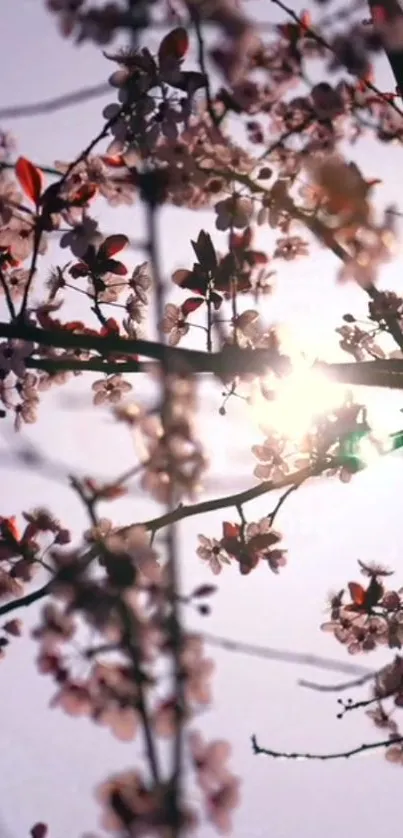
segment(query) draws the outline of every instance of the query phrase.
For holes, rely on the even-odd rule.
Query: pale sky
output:
[[[359,838],[376,838],[385,831],[395,831],[401,820],[402,769],[387,764],[380,753],[337,763],[274,762],[251,754],[250,735],[256,733],[260,743],[276,749],[330,751],[377,739],[376,731],[364,716],[351,714],[338,722],[336,696],[311,693],[295,685],[300,676],[330,682],[341,678],[310,669],[258,660],[210,649],[217,663],[213,705],[196,723],[210,738],[225,737],[233,743],[232,769],[243,777],[242,804],[235,814],[234,838],[321,838],[339,838],[341,832]],[[219,587],[209,619],[188,618],[195,627],[239,640],[351,660],[341,646],[318,629],[324,619],[326,594],[357,577],[357,559],[382,561],[396,569],[398,585],[403,584],[401,508],[403,481],[400,455],[394,455],[359,475],[347,487],[336,480],[319,480],[293,494],[277,519],[290,555],[288,565],[277,578],[262,566],[245,579],[232,567],[219,576]],[[113,771],[137,764],[138,746],[118,744],[106,731],[47,707],[54,688],[35,669],[36,648],[28,633],[38,614],[34,607],[24,614],[25,637],[12,643],[1,669],[0,703],[2,759],[0,779],[0,835],[24,838],[35,821],[48,822],[51,838],[73,838],[97,826],[98,811],[92,796],[93,787]],[[3,458],[0,494],[2,516],[44,504],[77,533],[88,524],[72,491],[46,474],[18,470],[7,454],[8,447],[29,441],[71,471],[112,477],[128,466],[133,456],[132,445],[120,427],[115,427],[106,411],[92,409],[90,386],[92,375],[45,395],[36,425],[27,427],[18,439],[4,425],[0,451]],[[39,100],[105,81],[112,69],[100,50],[88,45],[78,48],[61,39],[40,0],[1,0],[0,107]],[[335,287],[337,264],[333,255],[315,250],[310,259],[279,269],[279,292],[270,316],[287,320],[301,335],[308,325],[317,342],[328,338],[344,311],[365,312],[365,298],[356,287]],[[103,106],[114,99],[112,95],[52,115],[0,121],[0,125],[16,133],[19,153],[45,165],[74,156],[100,128]],[[230,406],[227,419],[218,416],[219,389],[206,388],[202,420],[212,460],[208,489],[214,496],[253,485],[253,458],[247,451],[260,435]],[[166,209],[161,226],[164,271],[167,277],[176,267],[187,267],[191,257],[190,240],[201,229],[213,229],[211,214]],[[396,149],[383,149],[368,141],[353,151],[368,176],[384,179],[376,194],[380,208],[401,197],[402,179]],[[219,535],[222,515],[214,513],[181,524],[181,568],[184,590],[212,578],[195,554],[197,534]],[[103,207],[100,217],[101,228],[141,237],[142,213],[137,207],[112,211]],[[145,497],[129,497],[104,510],[119,524],[148,517],[154,508]],[[381,273],[384,286],[401,289],[401,255]],[[399,422],[400,395],[387,398],[383,392],[374,396],[376,406],[390,405],[391,423]],[[271,510],[275,501],[267,497],[248,505],[247,512],[255,521]],[[377,82],[382,89],[393,89],[386,62],[379,62]],[[247,5],[262,18],[271,15],[270,3],[256,0]],[[383,658],[373,655],[353,662],[376,667]],[[60,256],[54,248],[42,264],[53,265]],[[260,233],[261,244],[270,246],[274,233]],[[67,309],[72,316],[80,315],[79,299]],[[198,835],[209,838],[212,830],[204,825]],[[130,254],[134,265],[144,260],[142,254]],[[134,395],[141,395],[141,385],[134,381]]]

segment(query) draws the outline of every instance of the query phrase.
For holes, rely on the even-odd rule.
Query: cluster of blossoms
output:
[[[0,599],[4,600],[10,597],[17,597],[24,593],[25,585],[31,582],[41,569],[46,566],[46,554],[53,545],[63,545],[70,542],[70,531],[45,510],[39,508],[29,512],[24,512],[22,517],[26,520],[24,528],[21,532],[15,517],[0,517]]]
[[[271,570],[277,574],[280,568],[286,564],[286,550],[279,546],[282,537],[280,533],[273,529],[270,517],[266,517],[257,522],[237,524],[227,522],[223,522],[223,535],[220,540],[207,538],[204,534],[198,536],[200,545],[197,549],[198,556],[207,563],[213,574],[218,575],[221,571],[224,564],[230,564],[232,560],[238,562],[239,570],[242,575],[248,575],[261,562],[266,562]]]
[[[166,19],[175,26],[162,39],[156,52],[140,47],[105,56],[117,66],[109,80],[117,99],[104,110],[106,124],[97,139],[109,142],[104,154],[84,153],[72,162],[56,160],[53,176],[58,180],[45,185],[44,172],[22,156],[9,175],[10,139],[0,134],[0,289],[12,323],[21,329],[21,336],[0,343],[0,417],[13,412],[16,426],[35,421],[40,392],[88,369],[100,372],[92,387],[94,405],[113,405],[114,417],[130,427],[140,455],[140,487],[158,502],[169,506],[169,522],[180,510],[183,498],[194,497],[208,463],[195,427],[196,386],[183,351],[175,348],[190,332],[192,313],[203,317],[209,360],[216,349],[227,358],[238,350],[265,349],[277,363],[272,376],[280,375],[286,364],[276,329],[265,324],[257,303],[273,290],[273,261],[287,263],[310,254],[306,231],[342,259],[339,281],[352,279],[370,295],[368,329],[348,315],[338,331],[340,347],[357,360],[386,357],[376,338],[386,331],[402,344],[403,300],[394,293],[375,290],[379,268],[393,256],[395,244],[395,216],[389,207],[379,222],[371,201],[376,179],[369,179],[340,153],[344,141],[354,143],[369,130],[383,143],[402,142],[403,119],[391,96],[379,95],[371,82],[371,55],[401,34],[401,26],[352,24],[344,34],[330,31],[327,44],[304,13],[299,20],[275,27],[267,44],[234,0],[176,0],[163,6]],[[132,741],[143,729],[150,771],[129,770],[109,778],[98,790],[105,829],[134,836],[167,836],[198,827],[198,810],[177,796],[178,767],[167,778],[160,773],[156,739],[172,740],[210,703],[213,662],[204,655],[203,637],[182,627],[177,606],[192,603],[204,615],[213,586],[199,586],[186,597],[176,590],[173,556],[164,564],[151,539],[159,525],[117,527],[96,515],[98,501],[116,499],[124,490],[119,482],[100,485],[88,477],[77,489],[93,520],[81,546],[65,552],[57,548],[70,542],[69,532],[43,509],[24,515],[26,526],[20,535],[12,518],[0,518],[0,598],[20,597],[38,567],[50,574],[50,598],[32,635],[38,643],[38,669],[52,678],[57,689],[51,705],[109,728],[120,741]],[[128,237],[120,233],[104,236],[91,212],[98,197],[114,208],[144,201],[150,218],[160,203],[191,209],[212,208],[216,232],[229,234],[221,254],[204,229],[192,244],[197,261],[172,273],[173,284],[187,294],[181,305],[168,301],[159,308],[159,330],[170,345],[160,356],[183,359],[183,366],[152,368],[164,398],[150,411],[124,401],[133,386],[118,367],[144,371],[137,352],[151,291],[165,297],[156,265],[128,266]],[[253,446],[256,479],[281,481],[300,464],[348,479],[356,467],[341,458],[344,442],[352,434],[369,431],[364,408],[351,400],[314,422],[298,451],[284,434],[267,432],[261,444]],[[361,564],[368,586],[352,582],[331,601],[330,620],[323,625],[351,654],[384,646],[401,649],[403,641],[403,592],[385,587],[386,570]],[[234,561],[244,576],[265,562],[275,575],[287,562],[280,535],[273,527],[274,514],[247,524],[240,506],[240,524],[224,521],[220,540],[200,535],[197,553],[215,575]],[[96,4],[86,0],[45,0],[65,36],[109,45],[120,28],[141,32],[151,20],[153,2]],[[239,779],[228,770],[229,745],[220,739],[206,744],[198,731],[192,730],[185,737],[190,765],[200,790],[204,814],[222,832],[230,829],[232,812],[239,800]],[[380,707],[386,699],[402,705],[402,662],[399,656],[375,681],[373,721],[390,732],[389,760],[403,762],[396,724]],[[226,84],[213,95],[204,67],[202,36],[198,70],[186,68],[189,22],[196,29],[207,20],[225,36],[209,53]],[[215,373],[234,394],[238,383],[257,385],[269,401],[274,394],[254,368],[235,372],[228,362]],[[37,288],[38,263],[56,232],[70,261],[51,270],[44,287]],[[96,327],[62,318],[64,302],[76,292],[87,298]],[[347,79],[294,88],[310,76],[309,62],[326,61],[327,76],[347,70]],[[238,115],[249,144],[246,150],[226,128],[226,118]],[[10,637],[19,635],[21,625],[13,619],[1,626],[0,657]],[[272,237],[269,254],[254,244],[255,226]],[[46,827],[37,823],[32,838],[44,838]],[[149,253],[155,245],[150,224]]]
[[[391,572],[377,565],[372,566],[360,562],[361,572],[370,580],[366,588],[355,582],[350,582],[348,586],[349,600],[345,602],[345,591],[342,590],[332,598],[330,605],[330,621],[325,622],[321,627],[323,631],[331,632],[337,640],[345,646],[350,654],[373,651],[377,646],[387,646],[391,648],[401,648],[403,640],[403,609],[402,590],[386,589],[384,580]]]
[[[155,411],[147,411],[142,407],[132,402],[119,404],[115,410],[116,419],[124,423],[133,431],[134,439],[142,464],[141,488],[161,503],[178,502],[185,496],[192,498],[199,492],[203,475],[208,465],[201,441],[198,436],[194,420],[197,404],[197,388],[195,380],[191,375],[185,373],[182,375],[168,374],[165,379],[165,392],[168,408],[164,419]],[[120,386],[111,382],[109,386]]]
[[[67,551],[52,549],[47,556],[52,570],[52,600],[43,607],[39,623],[32,632],[39,645],[38,670],[54,679],[56,691],[50,706],[62,708],[68,715],[89,717],[97,724],[108,727],[119,740],[131,742],[146,723],[155,749],[158,739],[171,739],[175,736],[178,722],[190,724],[199,710],[211,702],[210,678],[214,668],[213,662],[205,657],[202,638],[196,633],[182,629],[173,649],[170,628],[175,614],[175,598],[172,594],[169,567],[163,566],[144,526],[134,526],[119,531],[108,521],[100,521],[86,533],[86,541],[82,547]],[[138,770],[113,776],[99,788],[98,796],[104,810],[103,826],[110,830],[134,827],[136,835],[147,834],[152,826],[155,834],[165,834],[169,808],[173,805],[173,778],[163,779],[155,770],[152,782],[146,782]],[[227,768],[230,746],[220,740],[205,744],[200,734],[193,730],[188,736],[189,754],[203,795],[205,814],[220,829],[229,828],[231,812],[239,802],[239,780]],[[176,657],[180,678],[167,686],[160,676],[161,666],[173,653]],[[177,816],[190,828],[198,824],[197,811],[180,801]],[[201,586],[192,592],[184,601],[205,599],[215,590],[210,586]],[[83,624],[91,631],[86,646]]]

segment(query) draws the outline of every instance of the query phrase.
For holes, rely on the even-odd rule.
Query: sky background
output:
[[[253,756],[249,737],[255,732],[261,744],[277,749],[327,752],[377,739],[375,729],[363,715],[353,714],[337,721],[337,696],[314,693],[296,686],[299,676],[332,683],[341,676],[209,649],[217,662],[213,706],[194,724],[210,737],[228,738],[234,746],[232,769],[243,777],[242,804],[235,814],[233,834],[238,838],[339,837],[342,832],[361,838],[377,838],[385,830],[394,830],[401,819],[402,769],[390,765],[378,754],[338,763],[281,762]],[[326,594],[357,577],[357,559],[384,562],[397,570],[398,583],[402,584],[402,549],[401,502],[403,483],[401,454],[381,460],[345,486],[336,480],[317,480],[289,497],[277,520],[289,552],[289,563],[277,578],[262,566],[245,579],[232,567],[221,575],[211,617],[206,620],[189,615],[190,625],[238,640],[348,660],[343,648],[318,629],[324,619]],[[35,669],[36,647],[28,632],[39,616],[34,606],[24,617],[25,637],[14,642],[0,668],[0,737],[2,756],[0,779],[0,835],[23,838],[36,820],[48,822],[51,838],[72,838],[97,827],[98,810],[93,798],[93,787],[113,771],[137,764],[139,745],[117,743],[108,733],[82,720],[72,720],[48,706],[54,688]],[[87,473],[112,478],[135,460],[132,444],[125,430],[114,425],[107,411],[92,408],[90,384],[94,377],[89,376],[44,396],[38,422],[16,437],[5,422],[0,429],[1,515],[11,515],[40,504],[47,507],[77,534],[88,525],[83,511],[64,481],[47,468],[30,472],[17,465],[12,451],[33,445],[66,473]],[[87,44],[78,48],[58,35],[55,24],[39,0],[1,0],[0,108],[49,98],[107,80],[112,67],[99,49]],[[285,320],[297,336],[309,329],[310,343],[337,356],[337,341],[331,331],[344,312],[365,313],[365,297],[358,288],[335,285],[338,265],[333,255],[314,249],[311,258],[279,269],[279,289],[267,312],[274,321]],[[203,391],[201,420],[211,458],[207,495],[219,495],[252,485],[254,461],[248,449],[261,436],[235,405],[230,404],[226,420],[218,415],[220,389],[206,386]],[[74,157],[102,125],[102,108],[114,99],[113,95],[46,116],[0,121],[0,126],[16,133],[19,153],[43,165]],[[187,267],[191,258],[190,240],[202,228],[213,229],[212,214],[168,209],[162,213],[160,229],[164,273],[168,279],[174,268]],[[366,175],[384,180],[376,194],[380,209],[400,198],[402,178],[397,149],[383,148],[368,140],[352,151]],[[197,534],[220,535],[221,513],[181,523],[181,569],[184,591],[212,577],[195,555]],[[141,238],[143,221],[140,207],[114,210],[101,205],[100,228]],[[132,495],[103,510],[119,525],[153,515],[156,507],[144,497]],[[403,398],[381,392],[370,396],[375,408],[395,425]],[[401,251],[393,263],[382,270],[381,285],[401,290]],[[247,3],[251,14],[278,21],[279,11],[263,0]],[[273,508],[275,499],[267,497],[246,506],[251,520],[257,520]],[[376,64],[378,87],[394,89],[385,60]],[[269,230],[260,231],[258,242],[270,249],[276,235]],[[42,262],[44,270],[61,258],[55,247]],[[375,667],[385,658],[377,654],[356,662]],[[83,315],[79,298],[68,307],[68,316]],[[145,257],[132,252],[124,262],[135,266]],[[142,396],[142,384],[134,380],[133,396]],[[209,838],[212,830],[204,825],[198,835]]]

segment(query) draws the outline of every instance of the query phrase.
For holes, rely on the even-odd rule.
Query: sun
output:
[[[273,391],[273,399],[267,400],[262,394],[261,389],[257,388],[251,400],[252,412],[255,420],[262,429],[278,433],[296,442],[303,439],[312,428],[317,417],[327,414],[343,404],[347,393],[346,388],[331,381],[325,375],[314,368],[313,364],[299,359],[293,365],[292,372],[280,380],[273,382],[272,378],[267,382],[268,388]]]
[[[272,398],[268,399],[263,396],[261,387],[257,386],[250,400],[253,418],[261,430],[268,435],[275,434],[286,438],[298,448],[314,428],[318,419],[333,413],[344,405],[354,397],[353,389],[330,380],[325,373],[315,369],[314,363],[299,358],[294,360],[292,372],[281,379],[276,379],[271,375],[263,383],[272,394]],[[380,459],[380,455],[392,450],[390,435],[383,423],[370,421],[371,431],[358,442],[357,455],[364,466],[373,465]]]

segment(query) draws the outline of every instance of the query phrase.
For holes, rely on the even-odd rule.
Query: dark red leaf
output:
[[[3,538],[14,541],[19,542],[20,540],[20,535],[16,521],[16,516],[11,516],[7,518],[0,518],[0,531]]]
[[[189,46],[189,40],[187,32],[183,27],[178,27],[166,35],[161,42],[158,52],[159,63],[162,64],[168,61],[180,61],[185,55]]]
[[[260,264],[267,264],[268,260],[267,256],[264,252],[256,251],[248,251],[245,255],[245,259],[249,265],[254,266]]]
[[[119,252],[125,247],[126,247],[129,241],[126,235],[120,234],[116,234],[108,237],[102,244],[99,249],[99,254],[101,258],[106,258],[110,257]]]
[[[94,196],[97,192],[97,188],[95,184],[87,183],[80,187],[71,199],[69,204],[76,206],[80,206],[84,204],[89,202]]]
[[[351,582],[347,584],[348,586],[351,598],[355,606],[362,606],[365,601],[365,590],[359,583]]]
[[[85,262],[80,261],[71,266],[69,270],[70,275],[74,278],[84,277],[89,274],[89,269]]]
[[[102,266],[104,272],[108,272],[112,273],[116,275],[123,276],[128,273],[128,269],[124,264],[119,261],[112,259],[107,259]]]
[[[109,318],[100,330],[100,336],[108,336],[114,334],[119,334],[119,325],[114,318]]]
[[[212,292],[211,295],[211,299],[213,303],[214,308],[217,312],[221,306],[223,301],[223,298],[218,294],[216,292]]]
[[[237,538],[240,533],[240,525],[227,522],[223,522],[223,534],[224,538]]]
[[[126,165],[121,155],[112,156],[108,155],[105,155],[100,158],[106,165],[112,168],[124,167]]]
[[[185,318],[191,313],[199,308],[205,301],[203,298],[197,298],[193,297],[188,299],[182,304],[181,309]]]
[[[25,194],[38,206],[43,184],[43,177],[41,171],[29,160],[23,157],[19,157],[15,166],[15,172],[21,186]]]
[[[70,321],[63,324],[62,325],[63,330],[71,332],[81,331],[80,332],[85,330],[85,326],[83,322],[81,321]]]
[[[201,229],[197,241],[191,241],[191,243],[197,258],[201,266],[208,271],[214,271],[217,266],[217,259],[216,254],[210,235]]]

